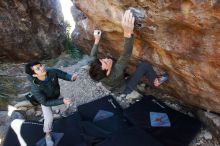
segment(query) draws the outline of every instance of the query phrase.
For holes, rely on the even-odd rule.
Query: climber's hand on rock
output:
[[[122,23],[121,21],[124,32],[124,37],[126,37],[130,38],[131,36],[132,33],[133,35],[134,23],[135,19],[131,11],[130,10],[126,10],[123,16],[122,17]]]
[[[98,44],[101,37],[101,32],[102,34],[101,30],[94,30],[94,31],[95,44]]]

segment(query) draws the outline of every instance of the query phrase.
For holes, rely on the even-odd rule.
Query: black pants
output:
[[[124,94],[128,94],[132,92],[136,87],[142,76],[146,76],[151,83],[152,85],[156,77],[156,73],[153,68],[151,64],[145,61],[146,62],[143,62],[139,63],[136,70],[133,75],[132,74],[126,82],[126,87],[124,91]]]

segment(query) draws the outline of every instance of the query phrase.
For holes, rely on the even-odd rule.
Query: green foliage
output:
[[[79,50],[73,43],[71,39],[67,36],[66,35],[64,42],[64,46],[66,51],[70,54],[72,58],[76,59],[80,59],[81,58],[81,54]]]
[[[71,27],[70,23],[67,21],[64,22],[64,23],[66,31],[66,34],[70,35],[70,31]]]
[[[71,27],[69,23],[66,21],[65,22],[66,34],[65,33],[64,45],[66,51],[68,51],[66,52],[70,54],[72,58],[76,59],[80,59],[82,56],[80,51],[79,50],[72,41],[70,37],[70,27]]]

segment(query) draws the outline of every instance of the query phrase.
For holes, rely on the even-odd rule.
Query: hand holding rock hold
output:
[[[121,21],[124,32],[124,37],[126,37],[130,38],[131,34],[133,34],[134,24],[135,19],[131,11],[130,10],[126,10],[123,16],[122,17],[122,23]]]
[[[101,37],[102,32],[100,31],[102,30],[94,30],[95,44],[98,44]]]

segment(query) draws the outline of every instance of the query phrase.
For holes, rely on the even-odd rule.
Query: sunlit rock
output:
[[[77,19],[76,28],[72,35],[74,42],[85,52],[89,54],[94,40],[93,35],[93,30],[97,28],[103,30],[99,52],[99,56],[103,56],[108,53],[118,58],[123,48],[123,31],[120,23],[123,12],[127,9],[131,9],[136,17],[135,28],[135,39],[134,48],[131,60],[133,66],[140,59],[145,59],[151,62],[155,68],[168,72],[170,76],[169,82],[161,87],[170,94],[180,99],[186,103],[202,108],[220,113],[220,27],[220,2],[207,0],[203,1],[193,0],[172,0],[160,1],[154,0],[150,1],[144,0],[132,1],[118,0],[104,0],[100,1],[92,0],[75,0],[75,10],[81,19]]]

